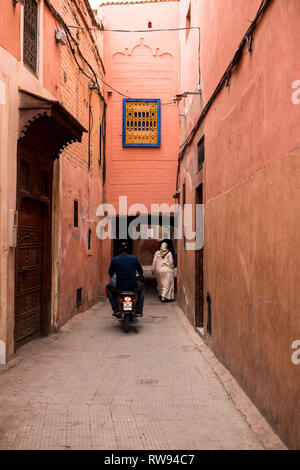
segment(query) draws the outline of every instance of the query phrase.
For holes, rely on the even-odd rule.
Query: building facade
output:
[[[103,146],[99,123],[104,124],[103,120],[105,105],[100,80],[104,73],[101,44],[101,32],[92,32],[81,29],[72,29],[67,26],[91,27],[99,25],[87,1],[49,0],[27,0],[20,2],[5,0],[0,19],[0,74],[1,218],[0,231],[1,256],[0,362],[4,363],[12,357],[17,347],[37,336],[58,328],[75,313],[97,302],[100,291],[100,241],[95,239],[96,207],[102,202],[103,192]]]
[[[92,306],[104,292],[110,259],[118,251],[118,243],[110,239],[101,242],[96,236],[97,208],[104,201],[115,208],[115,220],[120,230],[123,215],[127,215],[126,230],[133,216],[150,212],[153,204],[159,205],[157,231],[152,227],[148,239],[132,241],[132,248],[143,265],[149,265],[163,233],[161,223],[165,204],[192,205],[195,229],[197,206],[204,206],[204,246],[190,250],[187,234],[177,242],[178,264],[178,301],[189,319],[215,354],[230,371],[288,446],[296,449],[300,446],[299,383],[299,355],[295,351],[300,342],[299,311],[299,265],[300,153],[299,132],[300,102],[298,2],[277,0],[159,0],[104,3],[99,8],[100,20],[91,9],[88,0],[3,0],[0,23],[0,363],[7,363],[19,346],[39,335],[58,329],[75,314]],[[125,209],[119,207],[119,196],[127,196]],[[142,225],[149,227],[151,221],[144,217]]]
[[[179,1],[136,1],[132,2],[105,3],[99,7],[104,17],[104,34],[106,74],[105,79],[108,84],[106,88],[107,112],[107,160],[106,201],[115,207],[117,218],[121,215],[119,209],[119,196],[127,196],[127,215],[137,215],[129,211],[130,206],[137,204],[143,205],[138,211],[142,214],[151,211],[151,204],[174,204],[173,195],[175,191],[176,167],[179,139],[179,116],[172,100],[178,89],[179,43],[178,39]],[[133,252],[138,255],[143,265],[150,265],[158,245],[156,238],[133,242]],[[107,282],[107,269],[112,255],[117,253],[117,244],[108,239],[105,243],[106,259],[102,260],[105,265],[103,283]]]
[[[187,95],[178,102],[181,116],[181,149],[179,157],[180,175],[177,188],[180,199],[192,204],[203,203],[205,216],[205,234],[203,250],[195,253],[185,249],[183,242],[179,245],[179,265],[178,296],[180,304],[216,355],[231,372],[273,427],[291,448],[299,448],[300,429],[299,402],[300,367],[293,358],[295,343],[300,338],[299,315],[299,295],[300,267],[298,258],[300,231],[297,214],[300,208],[299,175],[300,163],[299,140],[299,69],[298,24],[299,6],[297,0],[281,1],[227,0],[223,2],[207,0],[183,0],[181,4],[181,27],[188,25],[200,27],[200,95]],[[181,91],[198,92],[199,79],[197,63],[198,49],[191,29],[189,34],[181,33]]]

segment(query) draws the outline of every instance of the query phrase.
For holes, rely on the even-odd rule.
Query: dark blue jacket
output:
[[[136,272],[143,276],[143,270],[139,262],[137,257],[133,255],[124,253],[112,259],[111,264],[109,270],[109,274],[111,278],[115,273],[118,278],[116,284],[118,289],[132,289],[137,287],[137,281]]]

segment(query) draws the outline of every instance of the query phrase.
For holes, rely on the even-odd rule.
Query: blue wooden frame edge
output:
[[[161,145],[161,100],[159,99],[125,99],[127,98],[123,99],[123,124],[122,126],[123,130],[122,141],[123,147],[160,147]],[[158,135],[158,140],[157,144],[128,144],[125,142],[126,136],[126,102],[138,102],[136,101],[143,102],[157,102],[158,104],[158,119],[157,123]]]

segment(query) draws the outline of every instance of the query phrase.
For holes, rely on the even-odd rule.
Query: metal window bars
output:
[[[25,0],[24,9],[24,29],[23,52],[23,61],[26,66],[33,72],[37,75],[37,64],[38,42],[38,5],[36,0]]]

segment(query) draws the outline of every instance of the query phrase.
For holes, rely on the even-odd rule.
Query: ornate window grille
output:
[[[138,147],[142,146],[153,147],[160,147],[160,124],[161,126],[160,100],[155,99],[141,100],[137,100],[123,99],[123,147]]]
[[[38,42],[38,5],[36,0],[25,0],[24,11],[24,30],[23,53],[23,60],[25,65],[33,72],[37,75],[37,64]]]

